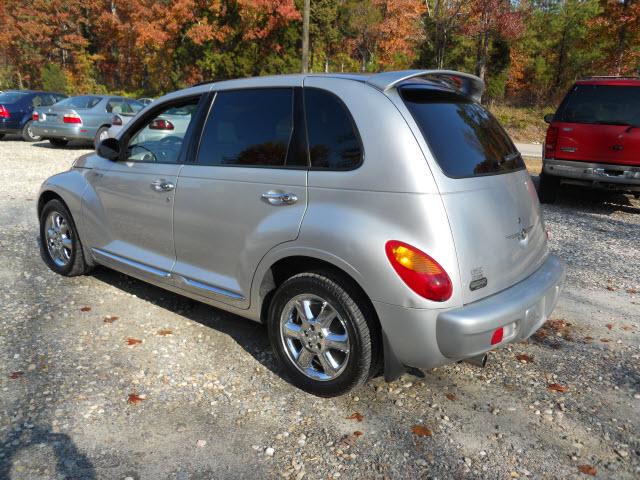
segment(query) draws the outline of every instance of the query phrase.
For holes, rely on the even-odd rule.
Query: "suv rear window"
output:
[[[403,100],[419,127],[437,162],[447,176],[456,178],[471,177],[506,173],[526,168],[522,158],[507,134],[497,121],[487,110],[467,97],[455,92],[421,86],[408,86],[400,89]]]
[[[575,85],[570,91],[554,117],[554,121],[580,123],[618,125],[640,125],[640,87],[603,85]]]

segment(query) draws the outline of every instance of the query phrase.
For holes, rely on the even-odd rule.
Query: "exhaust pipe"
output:
[[[488,359],[488,355],[489,354],[486,353],[476,356],[463,359],[463,362],[471,364],[481,368],[485,367]]]

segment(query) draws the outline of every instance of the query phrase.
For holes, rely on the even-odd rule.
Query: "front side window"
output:
[[[128,143],[126,154],[126,161],[169,163],[178,163],[181,151],[188,128],[195,114],[199,99],[195,98],[161,110],[154,115],[131,138]]]
[[[204,128],[198,154],[198,163],[202,165],[232,165],[266,167],[282,167],[292,162],[287,162],[287,153],[293,130],[293,90],[289,88],[273,88],[224,91],[217,93],[210,113]]]
[[[360,164],[362,157],[362,148],[352,120],[346,108],[339,99],[329,92],[313,88],[305,88],[305,107],[309,144],[310,159],[312,168],[336,170],[347,170],[355,168]]]
[[[446,175],[454,178],[471,177],[511,172],[525,168],[523,160],[507,134],[494,117],[483,107],[471,99],[456,92],[420,86],[408,86],[400,89],[402,99],[419,127],[436,160]]]

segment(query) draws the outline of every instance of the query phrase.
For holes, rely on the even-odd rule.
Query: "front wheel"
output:
[[[33,120],[29,120],[24,126],[22,132],[22,137],[24,141],[29,142],[35,142],[41,140],[41,136],[36,135],[33,131]]]
[[[338,275],[323,271],[298,274],[285,281],[277,290],[270,304],[268,323],[271,344],[294,384],[301,389],[318,396],[329,397],[341,395],[363,384],[375,370],[378,363],[377,333],[372,313],[358,291]]]
[[[67,145],[68,144],[68,140],[63,139],[59,138],[50,138],[49,140],[50,144],[56,147],[63,147]]]

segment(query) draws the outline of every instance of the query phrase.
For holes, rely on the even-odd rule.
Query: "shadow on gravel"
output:
[[[57,477],[68,479],[78,479],[91,480],[96,478],[95,469],[86,456],[81,453],[68,435],[60,433],[54,433],[47,429],[37,426],[32,429],[18,432],[14,431],[0,444],[0,451],[4,453],[0,461],[0,479],[10,479],[13,458],[22,450],[34,446],[50,446],[55,456]],[[21,474],[19,478],[25,478]]]
[[[97,279],[155,305],[225,334],[230,337],[257,361],[272,372],[287,381],[287,377],[273,355],[268,337],[266,326],[206,304],[185,297],[106,268],[98,266],[91,275]]]
[[[92,142],[70,141],[67,145],[63,146],[53,146],[50,142],[46,141],[34,143],[33,142],[32,146],[49,149],[58,150],[85,150],[89,149],[93,150],[94,148]]]
[[[592,190],[569,185],[565,185],[559,193],[557,200],[553,205],[570,208],[579,211],[588,211],[593,213],[608,214],[619,212],[634,214],[640,214],[640,202],[632,200],[634,196],[620,193],[600,190]],[[539,176],[532,176],[536,189],[539,185]]]

